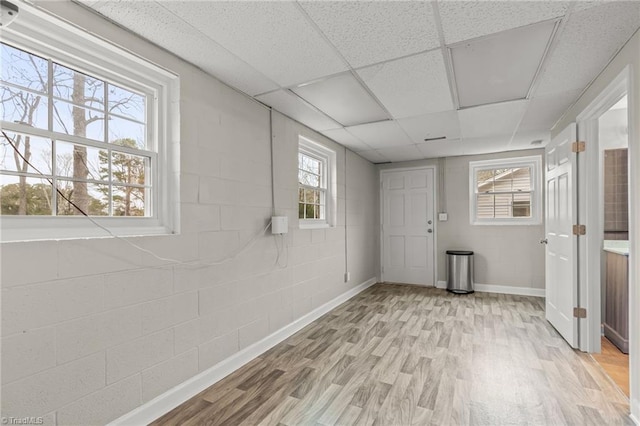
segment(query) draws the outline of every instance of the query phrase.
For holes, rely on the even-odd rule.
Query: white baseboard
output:
[[[474,290],[480,292],[486,292],[506,294],[530,296],[541,297],[545,297],[545,289],[532,288],[526,287],[519,287],[495,285],[486,284],[482,284],[474,283]],[[436,287],[444,289],[446,288],[446,281],[438,281]]]
[[[374,277],[351,289],[286,326],[206,370],[167,391],[161,395],[113,421],[109,425],[116,426],[148,424],[189,399],[227,376],[264,352],[292,335],[320,317],[377,282],[377,278]]]

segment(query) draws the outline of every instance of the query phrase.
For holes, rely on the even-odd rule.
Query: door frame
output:
[[[579,350],[597,353],[601,351],[601,261],[604,226],[604,215],[601,207],[604,199],[604,190],[600,164],[600,149],[598,139],[598,121],[601,115],[608,111],[625,92],[628,96],[628,134],[630,161],[632,157],[632,143],[637,137],[633,128],[632,114],[634,110],[631,101],[631,66],[627,66],[609,84],[576,118],[578,139],[586,142],[585,155],[578,155],[578,219],[580,224],[584,224],[587,230],[586,238],[579,238],[578,249],[578,288],[579,306],[587,308],[587,318],[578,320],[583,321],[579,329]],[[629,340],[637,331],[632,323],[633,297],[632,285],[635,281],[632,274],[635,263],[634,256],[629,256],[629,317],[630,325]],[[630,214],[629,221],[629,234],[631,239],[633,234],[634,218]],[[633,179],[629,179],[630,183],[629,194],[634,197]],[[633,198],[629,204],[630,209],[634,202]],[[598,173],[586,173],[597,169]]]
[[[431,170],[433,174],[433,214],[434,218],[433,229],[434,252],[432,261],[434,266],[433,271],[433,287],[437,287],[438,267],[438,255],[437,246],[438,228],[437,211],[438,193],[437,195],[438,181],[437,166],[421,166],[417,167],[398,167],[381,169],[379,174],[380,188],[379,196],[380,200],[380,214],[379,218],[380,222],[379,236],[380,244],[380,278],[382,282],[385,282],[384,274],[383,270],[385,249],[384,244],[383,226],[384,220],[384,204],[383,181],[384,174],[392,172],[423,170]]]

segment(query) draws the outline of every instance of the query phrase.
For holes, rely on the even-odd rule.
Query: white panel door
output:
[[[576,204],[577,199],[576,176],[576,154],[572,153],[572,143],[576,141],[576,125],[572,123],[549,143],[545,149],[546,159],[545,187],[546,201],[545,221],[546,247],[546,318],[572,347],[577,347],[578,321],[573,316],[573,309],[577,304],[577,242],[573,232],[573,225],[577,223]]]
[[[435,284],[434,269],[434,178],[433,169],[419,169],[421,170],[385,171],[381,172],[382,188],[382,221],[383,277],[384,281],[432,286]]]

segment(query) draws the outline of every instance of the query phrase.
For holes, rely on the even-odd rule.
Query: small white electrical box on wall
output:
[[[288,216],[273,216],[271,219],[272,223],[271,226],[272,230],[272,234],[286,234],[288,231]]]
[[[439,213],[438,216],[439,221],[447,221],[448,219],[448,214],[446,213]]]

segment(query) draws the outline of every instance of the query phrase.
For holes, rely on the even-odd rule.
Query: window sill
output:
[[[305,223],[301,221],[300,220],[299,228],[302,229],[314,229],[329,228],[331,227],[327,222]]]
[[[35,218],[20,218],[20,223],[3,217],[0,228],[0,243],[43,241],[52,241],[78,239],[92,239],[122,237],[169,235],[174,233],[168,227],[160,225],[155,219],[134,219],[138,223],[116,224],[108,220],[98,220],[100,224],[109,230],[112,234],[99,227],[89,223],[77,223],[83,218],[51,218],[54,220],[39,220]],[[56,223],[51,222],[57,219]]]
[[[542,221],[538,220],[508,221],[510,220],[498,220],[494,221],[472,221],[470,225],[491,226],[538,226],[542,225]]]

